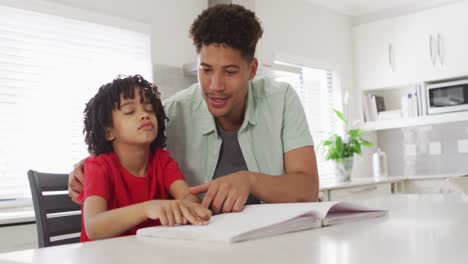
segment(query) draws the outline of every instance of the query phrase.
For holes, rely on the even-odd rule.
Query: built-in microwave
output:
[[[428,114],[434,114],[459,111],[464,111],[468,110],[468,79],[463,80],[451,81],[447,82],[428,84],[426,86],[426,102]]]

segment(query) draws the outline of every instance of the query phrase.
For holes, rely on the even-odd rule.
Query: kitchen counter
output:
[[[35,222],[35,218],[34,211],[33,207],[23,207],[19,208],[9,208],[0,210],[0,226],[13,224],[28,223]]]
[[[324,191],[336,189],[341,189],[345,188],[354,187],[384,183],[394,183],[401,182],[407,180],[414,180],[437,179],[442,179],[452,177],[457,177],[464,176],[467,174],[459,173],[457,174],[443,174],[425,175],[403,176],[391,176],[377,180],[371,177],[361,178],[353,178],[348,182],[338,182],[334,180],[324,180],[320,182],[320,191]]]
[[[343,189],[347,188],[371,185],[387,183],[397,183],[409,180],[445,179],[443,178],[462,176],[465,174],[448,174],[428,175],[406,176],[393,176],[377,180],[371,177],[363,178],[354,178],[348,182],[339,182],[332,180],[325,180],[320,182],[320,191],[325,192],[330,190]],[[34,211],[30,200],[24,199],[23,201],[7,202],[2,202],[0,205],[0,226],[5,225],[25,223],[30,223],[35,221]]]

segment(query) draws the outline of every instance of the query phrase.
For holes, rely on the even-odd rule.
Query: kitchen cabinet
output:
[[[5,252],[21,250],[37,248],[38,246],[36,228],[36,224],[19,224],[21,225],[0,226],[0,252]]]
[[[329,201],[340,201],[359,200],[370,199],[376,197],[388,195],[392,194],[391,182],[386,183],[372,184],[360,186],[350,187],[339,189],[333,189],[329,190]]]
[[[451,78],[459,76],[464,76],[468,75],[468,36],[465,31],[468,26],[468,2],[464,1],[452,5],[444,6],[439,9],[439,14],[438,18],[439,22],[440,49],[441,61],[441,68],[439,78],[442,79]]]
[[[446,190],[446,178],[430,178],[428,179],[409,179],[398,183],[398,189],[399,193],[411,194],[415,194],[438,193],[444,193]]]
[[[468,71],[466,62],[468,58],[468,51],[465,46],[468,45],[468,37],[464,34],[464,30],[468,25],[468,17],[465,15],[468,10],[468,3],[464,2],[431,9],[426,11],[404,16],[395,19],[395,26],[398,30],[398,34],[395,38],[395,45],[400,49],[395,58],[400,64],[401,73],[399,83],[409,83],[438,80],[452,78],[467,75]]]
[[[356,75],[357,85],[363,90],[367,90],[400,86],[420,82],[460,77],[468,75],[467,63],[468,59],[468,36],[464,31],[468,26],[468,2],[464,1],[426,10],[419,12],[357,26],[353,29]]]
[[[384,20],[359,26],[353,30],[354,38],[354,43],[355,63],[358,87],[364,90],[375,88],[377,86],[385,87],[393,85],[397,69],[395,58],[394,27],[394,20]]]

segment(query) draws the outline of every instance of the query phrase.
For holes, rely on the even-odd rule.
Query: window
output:
[[[311,134],[313,138],[316,152],[319,175],[321,180],[330,179],[334,177],[334,171],[331,162],[324,160],[318,148],[319,143],[329,136],[329,134],[334,132],[340,129],[339,124],[332,109],[338,107],[339,96],[335,74],[333,71],[306,67],[280,62],[275,62],[274,68],[262,68],[259,72],[259,76],[265,76],[281,82],[287,82],[294,88],[300,99],[304,109]]]
[[[152,80],[152,70],[149,33],[123,29],[46,14],[8,7],[0,6],[0,199],[7,199],[31,196],[26,174],[29,169],[47,172],[66,173],[72,169],[72,165],[88,155],[82,134],[83,112],[86,102],[96,93],[99,86],[110,81],[120,74],[142,74],[147,80]]]

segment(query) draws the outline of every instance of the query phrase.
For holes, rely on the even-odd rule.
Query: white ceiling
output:
[[[350,16],[362,16],[378,12],[384,12],[389,10],[413,8],[414,9],[418,7],[423,8],[430,6],[434,6],[456,1],[458,0],[306,0],[314,4],[328,8]]]

